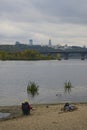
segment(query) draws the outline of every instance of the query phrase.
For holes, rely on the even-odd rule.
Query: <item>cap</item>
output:
[[[23,101],[26,102],[28,102],[28,100]]]

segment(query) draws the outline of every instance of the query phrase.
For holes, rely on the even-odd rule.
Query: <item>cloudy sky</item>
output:
[[[29,39],[33,39],[35,45],[36,44],[41,44],[45,45],[48,44],[49,39],[51,39],[53,45],[59,44],[63,45],[67,44],[71,46],[72,45],[79,45],[81,46],[86,45],[87,47],[87,0],[0,0],[0,44],[15,44],[15,41],[20,41],[20,42],[28,44],[29,43]]]

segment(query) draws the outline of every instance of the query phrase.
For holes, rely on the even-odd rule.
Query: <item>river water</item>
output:
[[[54,60],[50,60],[48,61],[0,61],[0,106],[18,105],[26,99],[27,99],[32,103],[42,104],[43,103],[57,103],[69,101],[70,102],[87,102],[87,60],[81,61],[83,60],[60,60],[62,61]],[[27,86],[29,81],[33,81],[39,85],[39,95],[32,98],[27,95]],[[64,93],[64,83],[67,81],[65,80],[69,81],[70,80],[73,86],[72,90],[70,94],[66,93]]]

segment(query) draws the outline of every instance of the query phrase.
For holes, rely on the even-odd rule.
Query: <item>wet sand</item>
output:
[[[4,107],[0,107],[0,112],[8,112],[12,113],[11,116],[6,119],[4,119],[0,120],[0,130],[87,130],[87,103],[83,104],[77,103],[79,104],[74,104],[78,109],[71,112],[61,112],[61,108],[62,108],[64,104],[46,105],[31,105],[33,106],[33,110],[31,110],[31,114],[28,116],[23,116],[21,111],[21,107],[20,106]]]

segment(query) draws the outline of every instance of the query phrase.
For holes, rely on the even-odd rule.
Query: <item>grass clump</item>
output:
[[[70,81],[71,80],[67,81],[64,83],[65,94],[66,92],[70,93],[72,88],[74,87],[72,85]]]
[[[27,88],[27,93],[31,95],[33,97],[36,95],[40,94],[38,93],[39,89],[39,85],[38,85],[34,82],[29,82]]]

